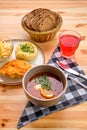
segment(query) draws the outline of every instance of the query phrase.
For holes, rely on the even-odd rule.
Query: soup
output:
[[[38,73],[31,77],[28,82],[26,86],[27,91],[33,96],[40,99],[47,99],[52,98],[57,96],[62,92],[64,88],[63,89],[63,84],[59,77],[56,76],[48,72],[49,73],[45,72],[43,73]]]

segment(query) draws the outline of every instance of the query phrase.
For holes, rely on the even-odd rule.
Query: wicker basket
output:
[[[59,14],[55,13],[57,16],[59,20],[59,22],[57,26],[51,30],[50,31],[42,32],[37,32],[29,29],[26,25],[25,21],[27,17],[28,14],[25,15],[22,19],[21,23],[24,30],[29,33],[30,36],[33,41],[41,42],[45,42],[53,39],[60,28],[62,24],[62,18]]]

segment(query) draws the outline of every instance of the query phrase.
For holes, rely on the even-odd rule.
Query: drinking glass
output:
[[[60,51],[62,56],[68,58],[72,57],[75,53],[78,47],[81,40],[81,37],[79,33],[75,31],[71,30],[65,30],[67,31],[62,31],[64,32],[60,33],[59,37]]]

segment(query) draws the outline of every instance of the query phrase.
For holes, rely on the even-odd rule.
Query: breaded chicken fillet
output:
[[[21,60],[11,60],[13,61],[9,61],[3,65],[0,69],[0,74],[4,76],[9,76],[11,78],[22,78],[26,71],[32,67],[27,61]]]

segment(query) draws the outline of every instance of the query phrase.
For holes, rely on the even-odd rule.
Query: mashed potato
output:
[[[32,60],[36,57],[38,50],[37,52],[37,48],[33,43],[29,42],[22,42],[24,43],[20,43],[17,47],[15,51],[16,58],[26,60]]]

